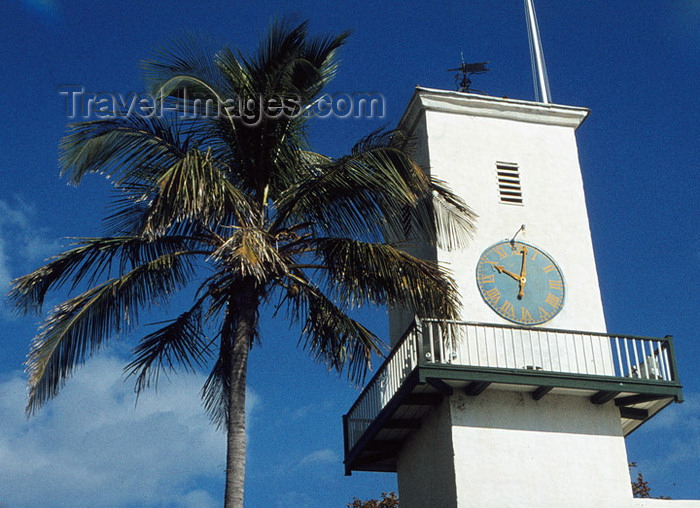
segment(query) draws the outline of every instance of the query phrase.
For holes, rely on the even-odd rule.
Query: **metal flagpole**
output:
[[[533,79],[535,90],[536,100],[548,104],[552,102],[549,88],[549,84],[547,74],[538,26],[535,12],[533,0],[524,0],[529,38]]]

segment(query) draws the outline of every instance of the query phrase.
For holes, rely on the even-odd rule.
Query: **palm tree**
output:
[[[212,421],[227,431],[225,507],[242,507],[245,464],[245,389],[249,349],[259,337],[258,317],[266,308],[300,326],[300,344],[315,358],[360,383],[373,355],[382,352],[382,341],[346,313],[349,309],[367,304],[403,306],[420,316],[457,317],[459,305],[453,282],[441,267],[406,254],[401,248],[419,237],[449,248],[461,246],[472,226],[472,212],[440,182],[427,177],[406,153],[406,142],[395,132],[375,132],[356,144],[349,155],[336,159],[310,151],[305,130],[318,97],[336,71],[336,54],[349,34],[315,37],[308,35],[306,22],[274,21],[258,52],[249,57],[228,48],[213,52],[193,39],[161,51],[144,65],[151,93],[163,92],[163,115],[124,114],[73,124],[61,145],[62,172],[75,185],[88,173],[99,173],[113,181],[113,209],[105,220],[105,237],[83,238],[42,267],[14,281],[11,297],[22,312],[40,312],[47,292],[66,286],[76,295],[52,309],[33,341],[27,362],[29,393],[27,412],[31,415],[56,394],[76,368],[116,337],[134,332],[140,312],[148,312],[188,288],[192,306],[141,338],[125,371],[135,377],[136,394],[156,383],[163,372],[211,369],[201,394]],[[228,106],[215,114],[190,114],[204,104]]]

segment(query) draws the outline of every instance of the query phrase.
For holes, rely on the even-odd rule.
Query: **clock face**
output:
[[[505,241],[495,244],[484,251],[479,260],[476,273],[477,284],[484,300],[497,314],[510,321],[526,325],[534,325],[543,323],[553,318],[561,309],[564,302],[565,286],[561,271],[553,259],[541,250],[531,245],[520,242]]]

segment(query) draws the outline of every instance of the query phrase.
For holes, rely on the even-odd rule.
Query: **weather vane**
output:
[[[472,82],[470,78],[473,75],[480,74],[484,74],[490,70],[485,66],[490,62],[470,63],[465,63],[462,52],[461,57],[462,61],[460,67],[452,69],[448,69],[448,72],[458,72],[455,77],[458,92],[474,92],[483,93],[482,91],[473,89],[470,88]]]

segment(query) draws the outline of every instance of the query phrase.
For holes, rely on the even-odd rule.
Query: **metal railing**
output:
[[[398,391],[416,367],[443,365],[498,368],[512,370],[568,373],[596,377],[600,376],[661,382],[677,381],[672,337],[658,338],[539,328],[526,328],[500,325],[425,319],[411,325],[346,415],[346,449],[351,449]]]
[[[419,328],[414,323],[399,341],[348,412],[346,419],[346,445],[350,445],[347,450],[354,446],[370,425],[401,387],[408,376],[418,364],[419,358]]]

